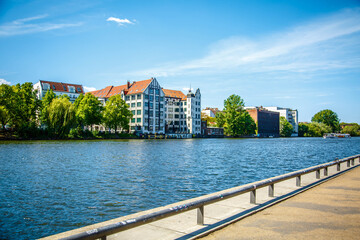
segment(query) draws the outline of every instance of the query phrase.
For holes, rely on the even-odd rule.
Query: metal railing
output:
[[[230,198],[246,193],[250,192],[250,203],[256,204],[256,190],[264,187],[268,187],[268,197],[274,197],[274,190],[275,184],[289,179],[296,178],[296,186],[301,186],[301,176],[312,172],[316,172],[316,178],[320,180],[320,171],[324,170],[324,176],[328,176],[328,168],[337,164],[337,172],[341,171],[341,163],[346,162],[348,168],[355,165],[355,159],[358,159],[360,165],[360,154],[357,155],[338,160],[304,169],[268,179],[257,182],[253,184],[248,184],[235,189],[199,199],[188,203],[175,206],[127,220],[101,227],[88,231],[76,234],[63,238],[63,240],[88,239],[99,239],[106,240],[106,236],[113,234],[158,220],[179,214],[190,210],[197,209],[197,224],[202,225],[204,224],[204,206]]]

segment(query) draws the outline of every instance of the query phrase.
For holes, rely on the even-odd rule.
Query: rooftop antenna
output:
[[[191,82],[190,85],[189,92],[191,92]]]

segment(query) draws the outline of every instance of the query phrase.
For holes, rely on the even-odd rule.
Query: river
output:
[[[360,138],[342,139],[300,138],[275,138],[271,139],[194,139],[172,140],[114,140],[92,141],[4,141],[0,143],[0,239],[35,239],[137,212],[214,192],[293,171],[360,153]]]

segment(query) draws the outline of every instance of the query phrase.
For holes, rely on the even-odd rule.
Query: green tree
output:
[[[78,104],[76,110],[76,118],[78,122],[82,126],[91,126],[91,130],[93,124],[100,124],[102,119],[102,111],[103,107],[101,103],[95,96],[90,93],[88,93],[80,100],[82,101],[75,103]]]
[[[3,129],[5,129],[5,126],[10,123],[11,119],[10,113],[9,110],[11,110],[14,103],[14,99],[13,101],[14,95],[13,88],[9,85],[5,84],[1,84],[0,87],[0,125],[1,123]]]
[[[103,121],[106,127],[108,127],[115,130],[116,133],[117,129],[118,128],[119,128],[127,130],[129,129],[129,123],[131,119],[133,116],[126,103],[121,97],[120,95],[115,95],[111,97],[110,97],[106,104],[105,108],[103,112]]]
[[[217,127],[224,127],[225,123],[225,118],[223,112],[217,112],[215,116],[216,123]]]
[[[52,101],[47,109],[48,113],[49,126],[48,126],[51,131],[59,137],[62,138],[67,137],[68,134],[75,121],[75,114],[74,107],[71,103],[68,98],[61,96],[63,97],[53,99],[53,101]]]
[[[48,109],[52,101],[56,98],[56,94],[54,93],[52,89],[51,89],[47,91],[44,97],[41,102],[40,120],[42,124],[46,125],[44,126],[49,126],[49,120]]]
[[[327,125],[331,128],[332,132],[336,132],[340,130],[340,122],[337,114],[331,110],[327,109],[326,109],[317,113],[313,116],[312,121],[313,122],[323,123]]]
[[[293,131],[293,126],[287,121],[285,117],[281,116],[280,119],[280,136],[283,137],[290,137]]]
[[[307,132],[308,134],[308,128],[309,130],[308,124],[304,123],[299,123],[298,129],[298,133],[299,137],[304,137]]]
[[[352,136],[359,136],[360,134],[360,126],[357,124],[351,124],[353,125],[348,125],[343,128],[341,132],[341,133],[350,134]]]
[[[36,128],[36,122],[37,112],[40,106],[40,102],[36,96],[36,91],[34,91],[32,83],[27,82],[21,85],[17,84],[16,86],[12,86],[13,90],[13,95],[10,101],[11,109],[8,109],[10,116],[10,121],[17,131],[20,133],[27,130]]]
[[[244,100],[239,96],[234,94],[227,98],[224,102],[224,108],[223,112],[216,115],[216,119],[219,126],[223,126],[225,134],[231,136],[249,135],[255,133],[256,125],[248,113],[244,109]]]
[[[323,123],[313,122],[312,122],[308,124],[308,132],[303,136],[308,137],[321,137],[326,133],[330,133],[331,131],[331,127]]]

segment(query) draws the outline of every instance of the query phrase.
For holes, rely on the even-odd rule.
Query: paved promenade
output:
[[[340,176],[330,180],[311,189],[244,219],[230,225],[207,236],[201,239],[207,240],[222,239],[222,240],[231,239],[360,239],[360,166]]]

